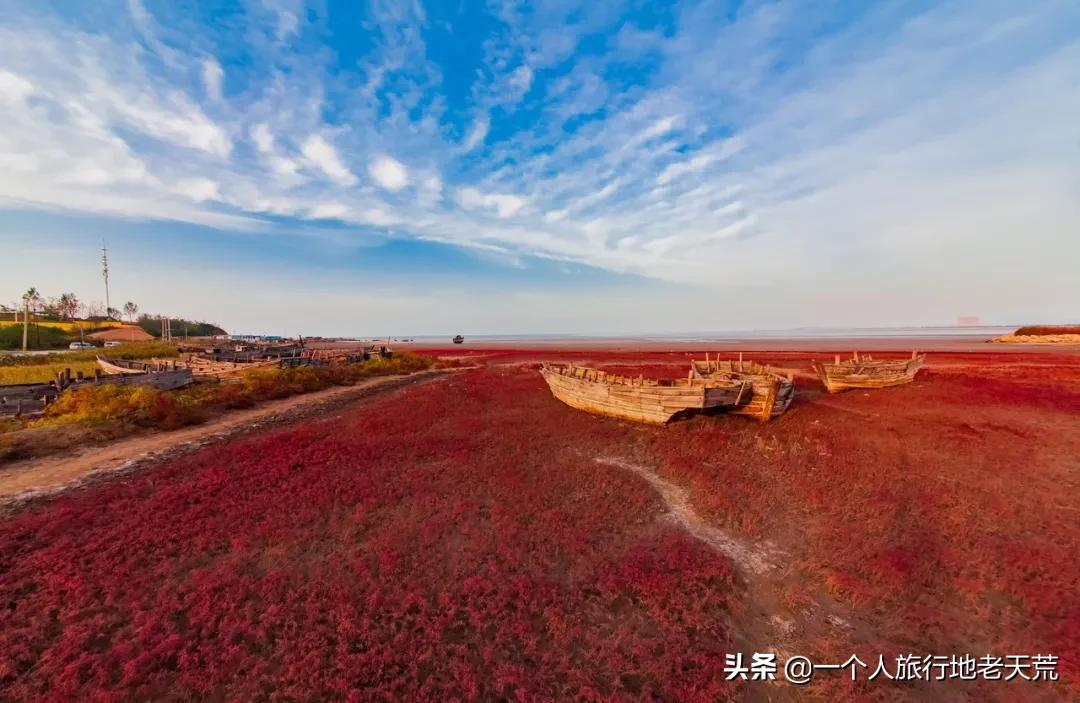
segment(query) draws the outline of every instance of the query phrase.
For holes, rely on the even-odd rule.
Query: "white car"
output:
[[[111,341],[105,341],[104,343],[104,347],[114,347],[121,346],[122,342],[114,340],[109,340]]]
[[[84,350],[93,349],[94,345],[90,343],[86,342],[73,342],[69,344],[69,350]]]

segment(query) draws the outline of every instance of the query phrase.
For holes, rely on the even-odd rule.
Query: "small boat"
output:
[[[459,334],[452,338],[452,342],[455,344],[463,344],[464,340],[463,336]]]
[[[710,360],[707,354],[704,362],[696,361],[692,362],[695,370],[702,378],[727,378],[749,382],[752,388],[752,392],[747,399],[728,412],[753,417],[765,422],[780,416],[786,411],[794,399],[795,391],[794,379],[791,373],[784,375],[769,366],[750,361],[744,361],[740,352],[738,361],[728,360],[723,362],[718,358]]]
[[[702,379],[692,367],[686,378],[654,380],[609,374],[604,371],[570,364],[566,366],[553,366],[545,363],[540,370],[554,397],[572,407],[589,412],[653,424],[665,424],[677,416],[710,409],[735,407],[752,393],[751,383],[745,381],[727,378]]]
[[[828,391],[832,393],[854,388],[869,389],[892,387],[912,382],[925,361],[926,355],[913,351],[909,360],[875,360],[869,355],[860,355],[856,351],[851,359],[842,361],[837,354],[833,363],[811,362]]]
[[[149,373],[157,373],[174,370],[179,367],[175,360],[164,360],[154,359],[147,361],[114,359],[97,355],[96,360],[104,375],[137,375]]]
[[[137,375],[147,373],[147,370],[134,362],[123,360],[115,360],[97,356],[96,361],[102,372],[107,375]]]

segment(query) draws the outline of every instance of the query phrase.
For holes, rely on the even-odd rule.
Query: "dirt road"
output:
[[[336,387],[268,402],[253,408],[234,411],[199,425],[168,432],[142,434],[101,446],[88,447],[75,452],[16,462],[0,467],[0,508],[9,508],[39,497],[59,492],[105,476],[132,471],[149,463],[173,457],[233,436],[272,425],[288,423],[317,413],[321,414],[369,396],[405,386],[428,381],[448,372],[444,370],[431,370],[408,375],[398,375],[373,378],[352,386]]]

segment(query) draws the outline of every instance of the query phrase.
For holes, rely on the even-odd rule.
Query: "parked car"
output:
[[[104,347],[115,347],[119,346],[123,343],[122,342],[114,340],[109,340],[111,341],[105,341],[104,343]]]
[[[84,350],[93,349],[94,345],[90,343],[86,342],[73,342],[69,344],[69,350]]]

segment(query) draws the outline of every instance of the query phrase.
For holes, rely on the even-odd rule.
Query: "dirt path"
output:
[[[669,519],[692,536],[728,557],[733,563],[745,586],[743,611],[734,613],[734,645],[742,652],[775,652],[781,664],[792,655],[807,655],[811,650],[813,641],[827,630],[841,630],[854,640],[869,641],[872,629],[855,619],[848,610],[823,592],[813,594],[812,602],[805,604],[796,611],[783,604],[782,594],[789,583],[799,577],[790,569],[791,556],[770,542],[754,544],[711,525],[695,511],[685,489],[664,479],[649,467],[613,457],[598,457],[595,462],[629,471],[647,481],[663,500]],[[799,692],[782,686],[774,686],[757,692],[757,699],[776,701],[798,699]]]
[[[13,508],[34,499],[53,494],[105,477],[129,472],[153,462],[158,462],[243,433],[278,424],[284,424],[316,414],[323,414],[360,399],[398,388],[432,380],[452,370],[430,370],[408,375],[397,375],[373,378],[350,386],[336,387],[268,402],[253,408],[233,411],[199,425],[168,432],[143,434],[101,446],[88,447],[79,451],[10,463],[0,467],[0,510]]]

